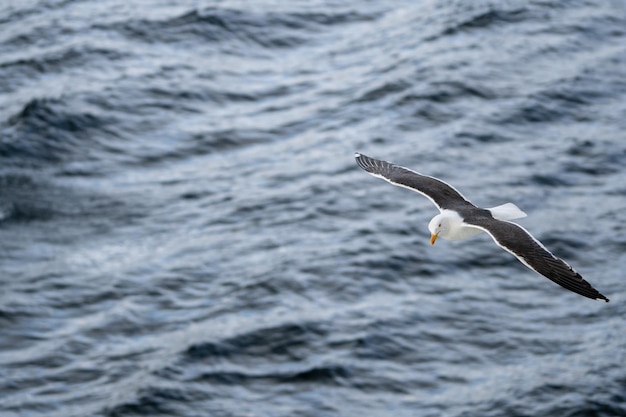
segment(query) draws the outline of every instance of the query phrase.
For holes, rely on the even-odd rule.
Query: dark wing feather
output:
[[[359,167],[371,174],[375,176],[383,179],[395,185],[405,187],[422,194],[431,200],[440,210],[447,209],[452,209],[457,210],[470,207],[474,208],[475,206],[462,196],[458,191],[448,184],[438,179],[428,176],[423,175],[411,170],[385,161],[379,160],[357,153],[356,152],[355,158]]]
[[[593,299],[601,299],[608,303],[609,299],[599,292],[568,264],[548,251],[545,247],[522,227],[512,222],[489,219],[465,219],[468,223],[481,228],[489,234],[499,246],[516,256],[524,265],[544,276],[563,287],[580,295]]]

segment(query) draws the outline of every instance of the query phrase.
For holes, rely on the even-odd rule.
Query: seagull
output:
[[[372,175],[387,181],[394,185],[410,189],[423,195],[433,202],[440,212],[429,223],[428,227],[431,234],[430,241],[432,246],[439,237],[448,240],[462,240],[483,232],[491,236],[497,245],[514,256],[527,267],[569,290],[591,299],[608,301],[610,300],[594,288],[566,262],[554,255],[540,242],[521,226],[509,220],[527,217],[525,213],[512,203],[508,203],[492,208],[480,208],[474,205],[452,186],[441,180],[386,161],[378,160],[356,152],[355,157],[358,166]]]

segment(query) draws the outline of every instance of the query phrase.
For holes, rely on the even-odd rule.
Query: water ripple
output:
[[[203,6],[191,2],[33,1],[0,5],[0,286],[0,409],[3,416],[253,415],[348,416],[626,415],[621,271],[624,266],[623,211],[625,149],[624,15],[621,3],[592,1],[368,2],[356,7],[325,0],[303,4],[236,1]],[[605,306],[569,293],[526,268],[484,236],[429,246],[426,224],[437,210],[423,197],[363,174],[353,163],[353,151],[361,151],[449,181],[479,205],[488,207],[513,201],[530,215],[519,222],[555,253],[563,257],[613,300]]]

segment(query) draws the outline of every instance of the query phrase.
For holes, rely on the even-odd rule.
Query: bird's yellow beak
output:
[[[436,240],[437,240],[439,233],[435,233],[437,234],[431,234],[430,241],[431,245],[434,245]]]

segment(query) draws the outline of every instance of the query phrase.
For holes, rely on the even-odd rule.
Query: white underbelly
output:
[[[482,232],[482,230],[477,228],[469,227],[463,227],[454,231],[454,233],[449,234],[446,236],[440,236],[445,239],[450,240],[461,240],[469,238],[478,234]]]

